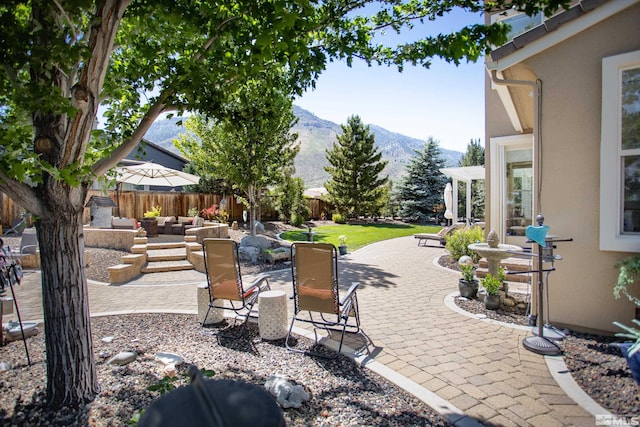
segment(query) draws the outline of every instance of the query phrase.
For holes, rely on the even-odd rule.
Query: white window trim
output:
[[[640,50],[619,55],[603,58],[602,63],[601,163],[600,174],[600,251],[640,252],[640,235],[623,234],[621,228],[621,215],[623,191],[621,184],[623,173],[620,159],[621,117],[621,74],[623,70],[640,66]]]
[[[504,209],[505,199],[505,177],[506,151],[514,149],[533,149],[533,134],[520,134],[508,136],[490,138],[490,180],[491,184],[490,193],[490,229],[494,229],[503,242],[505,238],[505,214]],[[537,179],[535,175],[536,168],[534,163],[533,168],[534,176],[533,182],[535,183]],[[534,187],[534,194],[538,190]],[[537,204],[534,199],[534,206]]]

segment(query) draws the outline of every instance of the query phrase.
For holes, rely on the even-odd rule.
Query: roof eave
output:
[[[622,0],[608,1],[600,5],[601,1],[591,0],[587,1],[583,0],[582,2],[548,20],[543,24],[517,37],[510,42],[491,53],[496,59],[490,56],[484,64],[489,71],[493,70],[502,71],[524,61],[533,56],[562,42],[635,4],[639,4],[640,0]]]

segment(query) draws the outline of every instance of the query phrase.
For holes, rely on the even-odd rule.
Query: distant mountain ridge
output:
[[[300,151],[295,160],[296,176],[302,177],[307,188],[322,187],[330,176],[323,170],[328,163],[325,156],[325,150],[330,149],[336,140],[336,136],[341,133],[341,126],[333,122],[319,118],[312,113],[294,105],[294,114],[299,118],[299,122],[294,126],[293,131],[298,133],[298,140],[301,146]],[[397,182],[405,172],[405,167],[414,155],[416,150],[420,150],[426,142],[397,133],[392,132],[375,125],[369,125],[372,132],[375,136],[376,145],[381,152],[383,159],[390,161],[382,174],[388,174],[392,181]],[[186,118],[175,118],[158,120],[153,124],[145,136],[146,139],[171,151],[180,154],[173,142],[185,128],[176,124]],[[463,153],[440,147],[441,155],[447,167],[456,166]]]

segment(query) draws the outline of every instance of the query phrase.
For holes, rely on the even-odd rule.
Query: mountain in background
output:
[[[323,169],[328,163],[325,156],[325,150],[330,149],[336,140],[336,136],[341,133],[341,125],[321,119],[310,112],[294,105],[294,113],[300,120],[292,130],[298,134],[298,140],[301,145],[301,149],[295,160],[296,176],[303,177],[306,188],[321,187],[330,177]],[[426,142],[387,130],[375,125],[369,125],[371,131],[375,136],[375,144],[381,152],[383,159],[390,161],[382,174],[388,174],[392,182],[397,182],[405,172],[405,166],[415,154],[415,150],[420,150]],[[187,118],[175,118],[155,121],[145,136],[146,139],[171,151],[180,154],[173,144],[173,140],[184,131],[183,127],[176,124]],[[464,153],[440,147],[441,155],[445,162],[446,167],[455,167]]]

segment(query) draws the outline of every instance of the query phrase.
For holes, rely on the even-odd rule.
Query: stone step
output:
[[[189,262],[185,260],[179,260],[177,261],[168,261],[152,262],[148,262],[146,266],[142,268],[141,273],[145,274],[161,272],[178,271],[189,270],[193,270],[194,266]]]
[[[186,250],[184,246],[181,248],[159,249],[147,250],[147,262],[173,261],[182,260],[186,260]]]
[[[185,248],[185,244],[184,240],[179,242],[175,242],[153,243],[148,243],[147,245],[147,249],[148,251],[153,250],[172,249],[181,248]]]
[[[517,258],[517,256],[501,260],[500,265],[510,272],[518,272],[529,271],[531,268],[529,259]],[[520,283],[529,283],[531,280],[531,273],[523,273],[521,274],[511,274],[507,275],[506,281]],[[476,275],[480,278],[484,278],[488,273],[488,264],[486,259],[482,258],[478,264],[479,266],[476,271]]]

